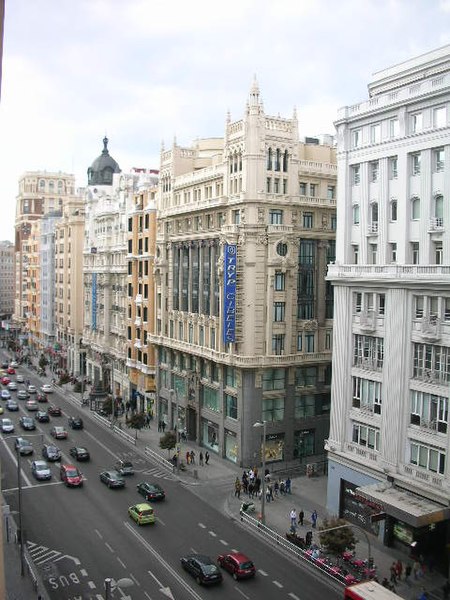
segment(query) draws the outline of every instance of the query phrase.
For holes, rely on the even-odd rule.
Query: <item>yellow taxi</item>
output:
[[[150,504],[146,503],[138,503],[128,508],[128,514],[138,525],[151,524],[155,523],[155,518],[154,511]]]

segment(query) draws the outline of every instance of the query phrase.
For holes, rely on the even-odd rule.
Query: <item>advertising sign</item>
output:
[[[234,244],[226,244],[224,250],[224,286],[223,317],[223,340],[225,344],[235,342],[236,316],[236,279],[237,257],[237,246]]]

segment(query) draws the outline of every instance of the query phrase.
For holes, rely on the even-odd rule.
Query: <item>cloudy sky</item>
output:
[[[134,167],[158,168],[161,143],[171,144],[175,135],[179,144],[189,145],[198,137],[222,137],[227,110],[233,119],[241,119],[253,77],[257,76],[266,113],[290,117],[297,107],[301,135],[333,134],[337,108],[364,100],[372,73],[422,53],[450,43],[450,0],[235,0],[37,0],[6,0],[2,93],[0,108],[0,196],[2,209],[0,239],[12,239],[18,177],[26,170],[66,171],[75,174],[80,187],[86,184],[86,169],[101,152],[104,133],[108,134],[110,152],[124,171]]]

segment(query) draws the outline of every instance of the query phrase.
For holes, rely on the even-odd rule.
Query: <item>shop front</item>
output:
[[[377,536],[380,534],[380,526],[385,527],[381,518],[379,521],[377,515],[385,515],[383,505],[372,501],[368,499],[359,493],[359,487],[349,481],[341,480],[340,517],[356,525]]]
[[[239,456],[237,437],[236,433],[229,430],[225,429],[224,434],[225,457],[232,462],[237,463],[238,461],[238,454]]]
[[[201,423],[201,445],[210,450],[217,453],[219,452],[219,426],[211,421],[203,419]]]
[[[279,434],[266,434],[265,451],[265,457],[266,463],[276,462],[284,460],[285,452],[285,437],[283,432]]]

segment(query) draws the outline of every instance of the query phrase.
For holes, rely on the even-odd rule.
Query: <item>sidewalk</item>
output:
[[[234,518],[239,519],[240,505],[245,496],[242,492],[240,500],[234,496],[234,484],[236,477],[241,478],[243,469],[228,460],[220,458],[211,451],[208,465],[199,466],[199,453],[207,451],[192,441],[181,441],[181,454],[184,463],[186,451],[194,451],[196,464],[186,465],[186,471],[175,474],[185,485],[193,486],[198,493],[202,487],[217,496],[217,507],[224,506],[225,511]],[[289,514],[293,507],[299,512],[302,508],[305,514],[305,525],[297,531],[303,537],[306,531],[313,531],[313,540],[318,541],[318,531],[311,528],[310,516],[314,509],[318,512],[318,528],[324,518],[329,517],[326,510],[327,476],[320,475],[311,478],[300,476],[292,477],[292,494],[277,497],[273,502],[265,502],[265,511],[266,525],[283,536],[288,531],[290,523]],[[416,581],[412,578],[408,585],[403,581],[399,582],[396,590],[399,595],[407,600],[417,600],[424,588],[429,594],[429,599],[441,599],[445,578],[436,573],[426,573],[422,579]],[[393,549],[384,546],[368,532],[371,548],[371,555],[377,568],[379,582],[385,577],[390,578],[390,566],[400,558],[405,566],[406,559]],[[157,422],[152,419],[150,427],[137,431],[135,451],[144,455],[146,446],[165,459],[169,458],[174,454],[159,448],[159,441],[163,434],[157,431]],[[82,406],[80,393],[74,393],[72,384],[66,384],[60,389],[75,406],[73,413],[85,416],[90,412],[88,406]],[[357,557],[364,558],[368,557],[368,545],[364,535],[355,533],[359,539],[356,548]],[[134,437],[135,431],[126,427],[124,415],[118,419],[121,424],[122,429]],[[41,378],[42,382],[50,383],[54,374],[48,373],[46,377]],[[260,500],[255,500],[258,514],[260,511]]]

